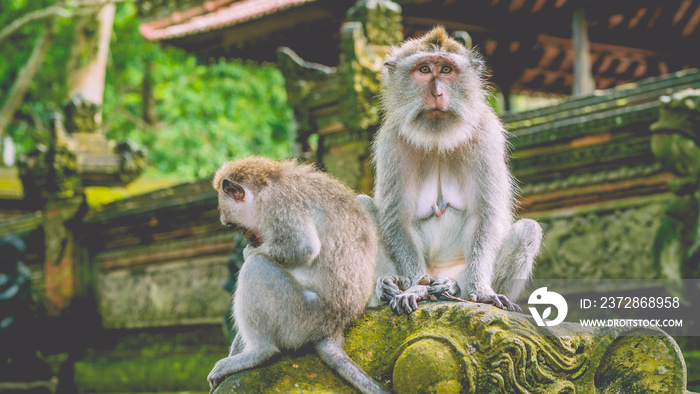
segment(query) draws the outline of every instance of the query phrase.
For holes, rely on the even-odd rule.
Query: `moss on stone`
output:
[[[449,346],[441,342],[430,339],[416,342],[405,349],[395,363],[393,373],[394,389],[398,392],[435,393],[452,393],[456,394],[462,392],[463,388],[460,381],[462,376],[461,367],[452,350]]]
[[[206,377],[215,363],[227,354],[228,343],[223,336],[219,326],[202,326],[193,328],[174,330],[166,328],[145,330],[107,330],[102,333],[98,348],[87,349],[82,360],[75,364],[75,380],[79,392],[113,393],[176,392],[184,391],[199,392],[209,392],[209,387]],[[65,356],[54,360],[54,370],[57,371],[60,364],[66,361]]]
[[[117,392],[166,392],[190,390],[204,392],[208,390],[208,384],[206,377],[211,368],[220,357],[215,355],[207,354],[190,354],[153,358],[148,357],[119,360],[95,360],[78,362],[75,366],[75,379],[80,392],[112,393]]]
[[[355,393],[354,389],[343,382],[341,378],[335,374],[317,357],[313,353],[311,348],[305,348],[296,352],[275,358],[261,367],[240,372],[228,379],[217,388],[216,393],[231,393],[264,392],[268,393],[281,392],[308,393]]]
[[[370,376],[396,392],[442,393],[461,392],[593,392],[617,388],[623,390],[683,392],[686,379],[685,365],[675,341],[660,330],[648,330],[641,336],[623,337],[624,331],[587,328],[571,323],[563,323],[555,327],[538,327],[529,315],[504,311],[488,305],[447,302],[425,302],[411,315],[395,316],[388,307],[369,309],[347,333],[345,350]],[[249,392],[355,392],[352,388],[320,361],[309,347],[266,363],[258,368],[233,374],[215,393]]]
[[[687,378],[685,363],[676,344],[670,336],[637,336],[619,337],[609,346],[595,374],[596,387],[606,392],[620,388],[629,393],[648,393],[652,392],[681,393],[685,391]],[[644,335],[643,330],[638,330],[639,334]]]

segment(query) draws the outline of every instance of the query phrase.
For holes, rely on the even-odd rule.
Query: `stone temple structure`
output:
[[[378,87],[377,72],[389,46],[441,22],[452,32],[466,30],[492,67],[494,86],[505,93],[541,92],[570,94],[579,79],[585,86],[586,74],[573,71],[578,58],[572,32],[573,14],[583,12],[588,25],[589,63],[597,91],[574,96],[553,106],[501,116],[512,135],[511,167],[520,185],[520,214],[538,220],[546,228],[545,248],[537,261],[535,279],[619,279],[698,278],[697,242],[698,110],[699,65],[687,49],[699,38],[700,1],[619,3],[564,0],[381,1],[319,0],[141,0],[143,36],[208,56],[229,56],[276,62],[286,79],[289,102],[297,116],[299,153],[359,191],[371,192],[372,176],[367,150],[380,121],[375,99]],[[221,230],[210,180],[200,180],[119,201],[95,210],[63,203],[50,204],[43,210],[29,210],[8,196],[0,207],[0,235],[17,235],[27,244],[26,264],[32,274],[34,296],[51,307],[79,351],[73,358],[76,385],[85,392],[207,391],[206,376],[215,362],[227,353],[228,341],[220,329],[230,298],[220,285],[229,275],[227,262],[238,236]],[[424,304],[411,316],[394,316],[388,308],[371,309],[347,334],[346,352],[376,379],[397,392],[682,392],[700,387],[699,345],[694,338],[672,338],[660,331],[600,330],[567,323],[552,328],[538,327],[529,315],[504,312],[487,305],[441,302]],[[353,392],[306,348],[229,378],[217,392]],[[45,234],[55,234],[48,249]]]

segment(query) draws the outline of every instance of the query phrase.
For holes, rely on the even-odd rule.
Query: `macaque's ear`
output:
[[[471,37],[467,32],[463,31],[456,31],[454,34],[454,39],[459,42],[468,49],[471,49],[473,45],[472,39]]]
[[[243,186],[227,178],[223,179],[221,187],[224,192],[230,196],[235,200],[239,202],[243,201],[245,197],[245,190]]]
[[[394,71],[394,70],[396,66],[396,62],[392,61],[387,61],[382,64],[391,72]]]

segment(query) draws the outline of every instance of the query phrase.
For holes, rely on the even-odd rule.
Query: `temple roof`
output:
[[[201,6],[194,7],[182,12],[176,12],[166,18],[147,24],[140,25],[141,34],[148,40],[170,40],[185,36],[197,34],[230,26],[261,18],[267,15],[302,5],[315,0],[216,0],[204,2]]]
[[[491,66],[497,83],[513,81],[513,91],[536,91],[568,95],[572,89],[574,55],[571,41],[571,18],[574,8],[584,7],[589,29],[594,79],[599,90],[683,69],[700,67],[697,49],[700,45],[700,0],[462,0],[397,0],[403,9],[405,37],[416,36],[440,23],[450,30],[464,30],[470,33]],[[278,46],[289,46],[306,60],[336,66],[340,50],[339,27],[345,19],[345,12],[355,1],[343,0],[213,0],[183,7],[179,11],[159,16],[141,25],[141,33],[148,39],[180,47],[204,57],[226,57],[273,61]]]

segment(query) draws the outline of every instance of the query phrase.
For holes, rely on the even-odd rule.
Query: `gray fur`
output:
[[[393,50],[387,61],[393,67],[386,67],[383,74],[381,98],[384,120],[372,147],[372,157],[376,171],[374,195],[376,219],[382,245],[401,277],[406,277],[412,287],[390,300],[397,313],[412,311],[416,300],[425,296],[425,286],[416,284],[418,280],[429,273],[431,259],[448,254],[451,248],[460,247],[466,269],[453,279],[439,278],[441,289],[449,288],[463,298],[490,303],[513,310],[520,309],[507,298],[516,298],[523,286],[515,286],[529,278],[542,236],[540,225],[530,220],[513,223],[515,205],[513,180],[508,167],[507,133],[498,117],[487,103],[482,74],[483,63],[477,53],[464,48],[446,52],[444,48],[453,47],[455,43],[447,39],[446,45],[425,45],[442,39],[437,28],[421,39],[411,40]],[[459,69],[458,77],[445,92],[450,102],[444,116],[436,120],[423,116],[427,87],[414,82],[411,70],[423,57],[441,55],[450,59]],[[448,206],[442,217],[417,218],[416,212],[422,188],[433,167],[449,175],[465,208],[459,210]],[[381,272],[376,291],[386,291],[376,297],[386,299],[396,290],[387,289]]]
[[[212,390],[229,375],[243,369],[254,367],[282,350],[295,349],[309,343],[315,344],[321,358],[363,393],[378,393],[386,391],[349,359],[340,346],[344,329],[362,313],[373,290],[373,276],[377,239],[372,221],[355,199],[351,190],[324,174],[291,162],[273,162],[255,158],[249,165],[270,166],[269,177],[262,182],[260,173],[248,177],[226,173],[227,169],[222,167],[215,180],[238,179],[253,195],[256,223],[247,224],[261,233],[262,244],[256,248],[248,245],[244,253],[245,260],[238,277],[233,309],[238,333],[232,344],[230,355],[218,362],[208,377]],[[219,188],[219,201],[223,223],[236,224],[238,202]],[[232,163],[227,168],[248,168]]]
[[[398,277],[398,272],[395,265],[390,257],[389,257],[383,244],[379,243],[378,245],[374,279],[376,285],[373,293],[368,303],[367,307],[375,307],[391,300],[391,298],[379,299],[387,293],[388,289],[394,289],[395,294],[399,294],[398,290],[387,277]],[[366,195],[362,194],[357,196],[357,200],[369,215],[377,226],[378,214],[376,207],[372,198]]]

